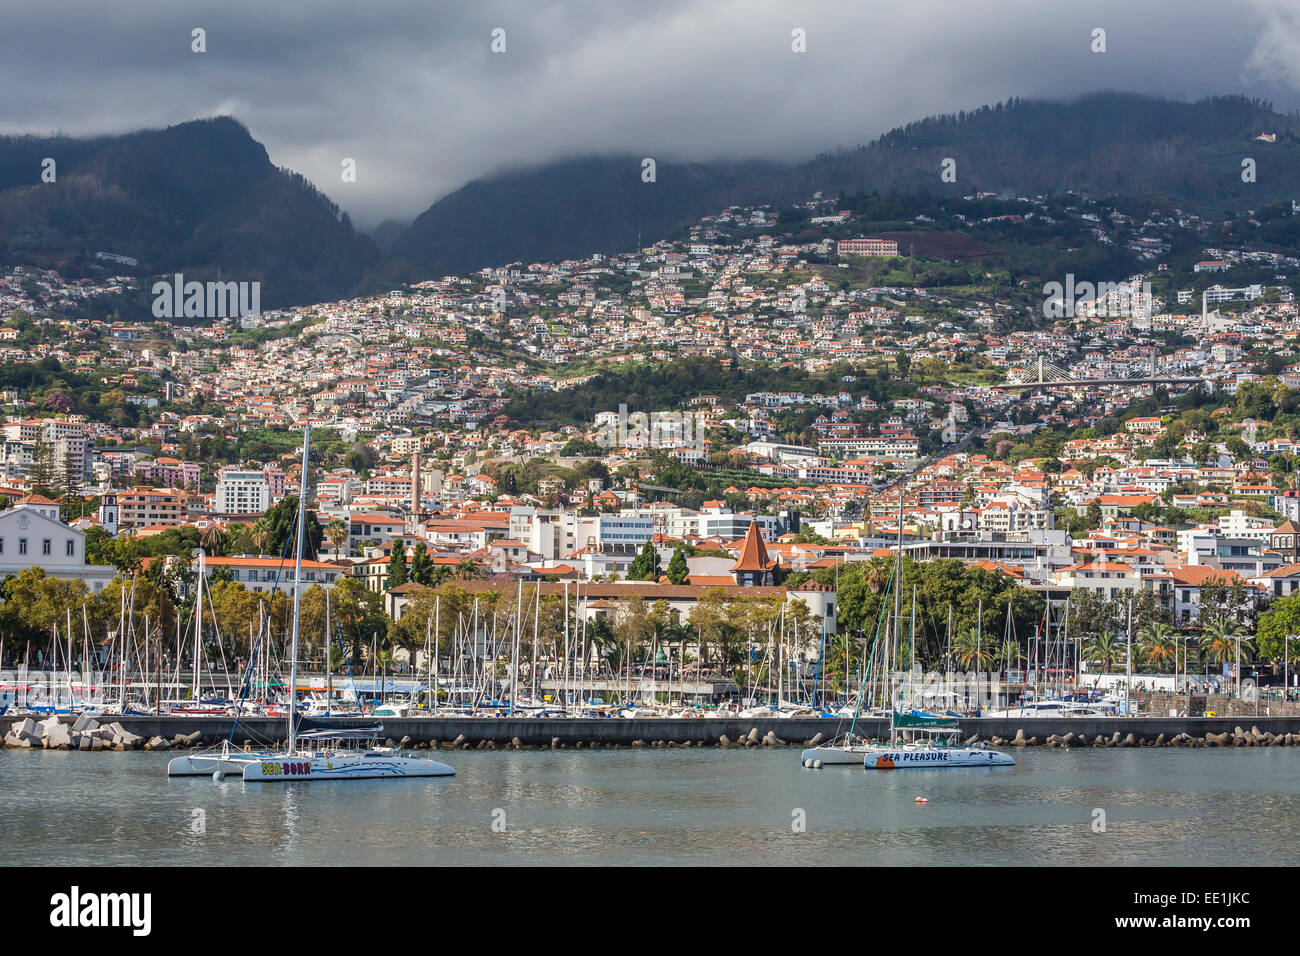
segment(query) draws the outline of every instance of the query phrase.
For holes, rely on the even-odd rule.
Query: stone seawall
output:
[[[828,741],[848,729],[849,721],[823,718],[686,718],[682,719],[508,718],[449,718],[418,716],[382,719],[385,737],[404,747],[486,747],[786,745]],[[1300,716],[1187,718],[1163,717],[1107,718],[965,718],[958,721],[962,739],[987,741],[996,746],[1133,746],[1300,745]],[[280,743],[286,736],[283,719],[261,718],[242,719],[132,716],[103,718],[100,722],[68,719],[42,721],[15,719],[10,727],[0,720],[7,747],[91,749],[158,749],[210,745],[232,737],[235,745]],[[857,733],[878,739],[889,735],[889,721],[880,717],[857,721]]]

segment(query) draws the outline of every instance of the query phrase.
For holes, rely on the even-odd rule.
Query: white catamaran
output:
[[[275,783],[305,781],[451,776],[456,772],[448,765],[432,760],[403,756],[394,749],[376,745],[383,737],[382,725],[355,727],[330,726],[300,729],[296,706],[297,652],[308,480],[310,427],[304,432],[291,636],[287,747],[282,751],[239,752],[231,749],[228,742],[218,751],[208,754],[174,758],[168,765],[168,776],[210,774],[216,779],[226,772],[240,772],[244,781]]]
[[[915,712],[903,713],[894,711],[891,721],[891,739],[888,743],[869,746],[864,755],[864,768],[869,769],[900,769],[919,768],[934,769],[964,767],[995,767],[1012,766],[1016,763],[1010,755],[987,747],[979,742],[967,747],[959,745],[959,730],[956,720],[950,717]]]

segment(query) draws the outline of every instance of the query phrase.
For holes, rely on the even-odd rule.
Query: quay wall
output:
[[[785,743],[803,743],[820,733],[825,741],[849,729],[849,720],[818,718],[481,718],[417,716],[381,719],[387,737],[397,741],[408,738],[410,744],[449,743],[458,739],[470,745],[491,741],[501,746],[517,738],[522,745],[578,744],[630,745],[637,743],[716,744],[723,735],[733,744],[755,732],[760,739],[770,732]],[[1019,731],[1024,740],[1035,737],[1041,742],[1051,736],[1132,734],[1137,738],[1171,737],[1184,733],[1201,739],[1208,734],[1233,734],[1236,727],[1279,735],[1300,734],[1300,716],[1250,716],[1213,717],[1053,718],[963,718],[958,721],[963,737],[1014,739]],[[198,732],[208,744],[228,738],[234,728],[236,743],[279,741],[286,736],[283,718],[247,718],[238,720],[216,717],[121,716],[100,718],[101,723],[117,722],[123,729],[146,739]],[[889,720],[882,718],[858,719],[856,731],[865,737],[888,737]],[[19,719],[7,714],[0,719],[2,726]],[[362,718],[357,725],[374,723]]]

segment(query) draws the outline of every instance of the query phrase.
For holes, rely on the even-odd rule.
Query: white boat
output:
[[[454,768],[436,761],[402,756],[392,748],[375,746],[384,733],[380,725],[363,728],[322,727],[301,729],[297,709],[297,662],[304,532],[306,517],[306,491],[310,465],[309,452],[310,427],[303,431],[302,492],[299,497],[290,654],[290,672],[288,684],[287,745],[286,749],[257,752],[231,752],[228,742],[218,751],[172,759],[168,767],[168,775],[193,776],[204,770],[218,779],[226,772],[239,772],[245,782],[281,783],[285,782],[445,776],[455,775]]]
[[[269,759],[273,751],[263,749],[242,751],[231,747],[229,741],[224,741],[219,748],[199,753],[174,757],[168,762],[167,773],[168,777],[199,776],[214,777],[218,779],[226,775],[241,775],[245,766],[255,761]]]
[[[411,701],[406,699],[390,699],[377,707],[372,711],[370,716],[377,717],[406,717],[411,709]]]
[[[966,767],[995,767],[1014,766],[1015,761],[1009,754],[989,748],[978,742],[968,747],[959,745],[959,727],[952,718],[915,712],[908,714],[895,712],[891,721],[891,742],[871,746],[863,755],[863,766],[867,769],[938,769]]]
[[[242,779],[247,782],[279,783],[286,782],[453,776],[456,772],[452,767],[434,760],[403,756],[392,748],[375,745],[378,738],[371,730],[343,730],[326,729],[300,733],[296,739],[304,744],[296,749],[244,762],[242,766]]]
[[[819,763],[824,766],[841,765],[861,765],[873,745],[865,739],[851,734],[847,734],[829,743],[804,749],[801,754],[801,763],[806,767],[812,767]]]
[[[1052,698],[1043,699],[1024,699],[1016,706],[1000,709],[986,709],[982,716],[1000,718],[1058,717],[1065,718],[1078,717],[1082,718],[1114,716],[1114,709],[1106,707],[1103,702],[1097,702]]]
[[[903,744],[898,746],[883,745],[874,747],[864,757],[864,768],[869,769],[887,769],[976,767],[1014,766],[1015,760],[1005,753],[984,747],[980,742],[971,747],[949,746],[941,742],[933,740]]]
[[[327,697],[318,695],[309,698],[305,701],[306,707],[299,711],[309,717],[363,716],[355,701],[335,697],[332,702]]]
[[[649,718],[658,718],[665,715],[658,709],[647,707],[626,706],[618,710],[617,717],[626,719]]]

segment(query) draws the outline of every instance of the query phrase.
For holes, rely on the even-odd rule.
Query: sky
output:
[[[0,133],[114,134],[226,113],[244,123],[277,163],[305,174],[365,228],[389,217],[408,220],[463,183],[501,171],[580,155],[630,155],[702,162],[718,159],[802,160],[826,150],[865,144],[889,129],[930,114],[974,108],[1009,98],[1065,98],[1100,90],[1124,90],[1191,100],[1224,92],[1260,96],[1283,110],[1300,109],[1300,0],[758,0],[218,0],[130,0],[116,5],[95,0],[0,1]],[[355,160],[355,182],[343,181],[343,160]],[[1093,52],[1095,29],[1105,30],[1105,52]],[[504,30],[504,52],[493,52],[493,30]],[[204,30],[205,52],[193,51],[195,28]],[[804,52],[794,51],[796,29],[802,31]]]

